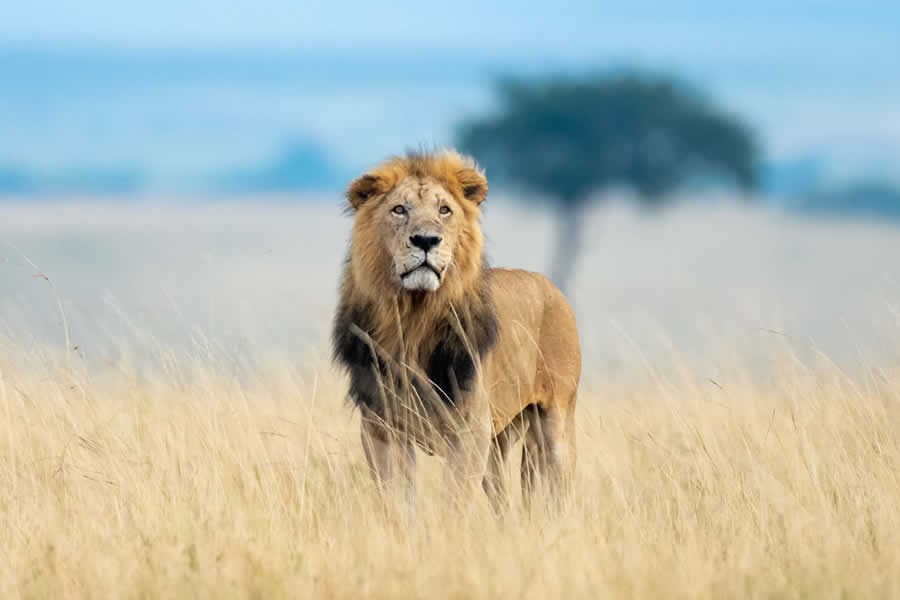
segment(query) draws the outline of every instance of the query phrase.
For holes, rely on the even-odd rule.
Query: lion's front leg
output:
[[[482,494],[482,483],[486,471],[492,436],[492,427],[488,403],[482,398],[473,398],[467,399],[474,401],[475,406],[470,405],[467,414],[459,416],[447,438],[447,460],[445,474],[445,487],[450,498],[458,500],[462,506]]]
[[[406,508],[406,516],[411,519],[415,516],[416,504],[415,475],[416,459],[415,448],[411,442],[391,431],[389,427],[368,411],[363,411],[361,426],[361,439],[366,459],[382,499],[389,508],[397,504],[396,500],[400,499]]]

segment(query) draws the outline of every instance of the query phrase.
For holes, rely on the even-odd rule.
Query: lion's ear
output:
[[[457,173],[457,178],[462,189],[463,195],[466,199],[478,205],[484,201],[488,192],[488,186],[487,181],[483,173],[479,169],[466,167],[461,169]]]
[[[354,210],[356,210],[367,200],[374,195],[383,191],[383,181],[381,177],[369,174],[364,174],[352,182],[347,192],[347,199]]]

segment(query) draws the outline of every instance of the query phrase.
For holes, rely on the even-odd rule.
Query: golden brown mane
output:
[[[438,324],[459,320],[465,331],[473,327],[473,321],[484,320],[474,316],[492,312],[490,297],[484,282],[483,238],[480,227],[480,205],[487,193],[487,183],[482,172],[473,161],[449,150],[438,154],[410,153],[403,157],[394,157],[355,181],[347,192],[348,201],[357,214],[348,260],[341,287],[342,305],[357,312],[365,311],[370,336],[390,355],[414,360],[433,350],[435,336],[442,333]],[[434,179],[453,195],[463,209],[465,226],[457,243],[452,276],[434,293],[398,293],[395,285],[390,282],[386,266],[387,262],[371,217],[387,193],[399,182],[409,176]]]

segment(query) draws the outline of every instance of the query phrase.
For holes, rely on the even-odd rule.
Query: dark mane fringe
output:
[[[421,396],[424,390],[431,390],[446,404],[455,405],[458,399],[456,394],[470,390],[480,360],[495,344],[500,329],[485,271],[480,277],[475,295],[460,305],[449,304],[430,329],[430,333],[412,356],[421,367],[418,372],[410,371],[411,365],[395,360],[388,352],[380,351],[380,345],[392,346],[393,340],[383,340],[375,324],[381,309],[372,303],[354,303],[351,298],[343,297],[333,323],[332,337],[333,357],[350,375],[350,398],[354,404],[382,414],[383,395],[408,393],[409,390],[379,389],[386,385],[394,387],[403,379],[403,371]]]
[[[436,343],[427,360],[426,373],[436,391],[442,399],[452,405],[456,405],[457,401],[456,394],[469,391],[479,362],[495,343],[499,332],[499,322],[496,316],[492,299],[484,276],[482,276],[478,292],[480,296],[479,310],[466,310],[449,315],[447,321],[441,324],[435,334]]]

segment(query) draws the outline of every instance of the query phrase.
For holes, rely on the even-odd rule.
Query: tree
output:
[[[459,129],[459,146],[479,159],[494,174],[522,185],[558,203],[561,224],[550,278],[565,292],[580,248],[584,211],[590,201],[602,196],[604,189],[615,185],[631,187],[642,204],[658,204],[670,197],[669,192],[690,177],[716,177],[746,190],[756,187],[758,152],[753,136],[744,124],[709,104],[704,98],[688,86],[670,78],[629,73],[581,78],[556,77],[536,80],[504,79],[496,86],[501,106],[497,114],[463,123]]]

